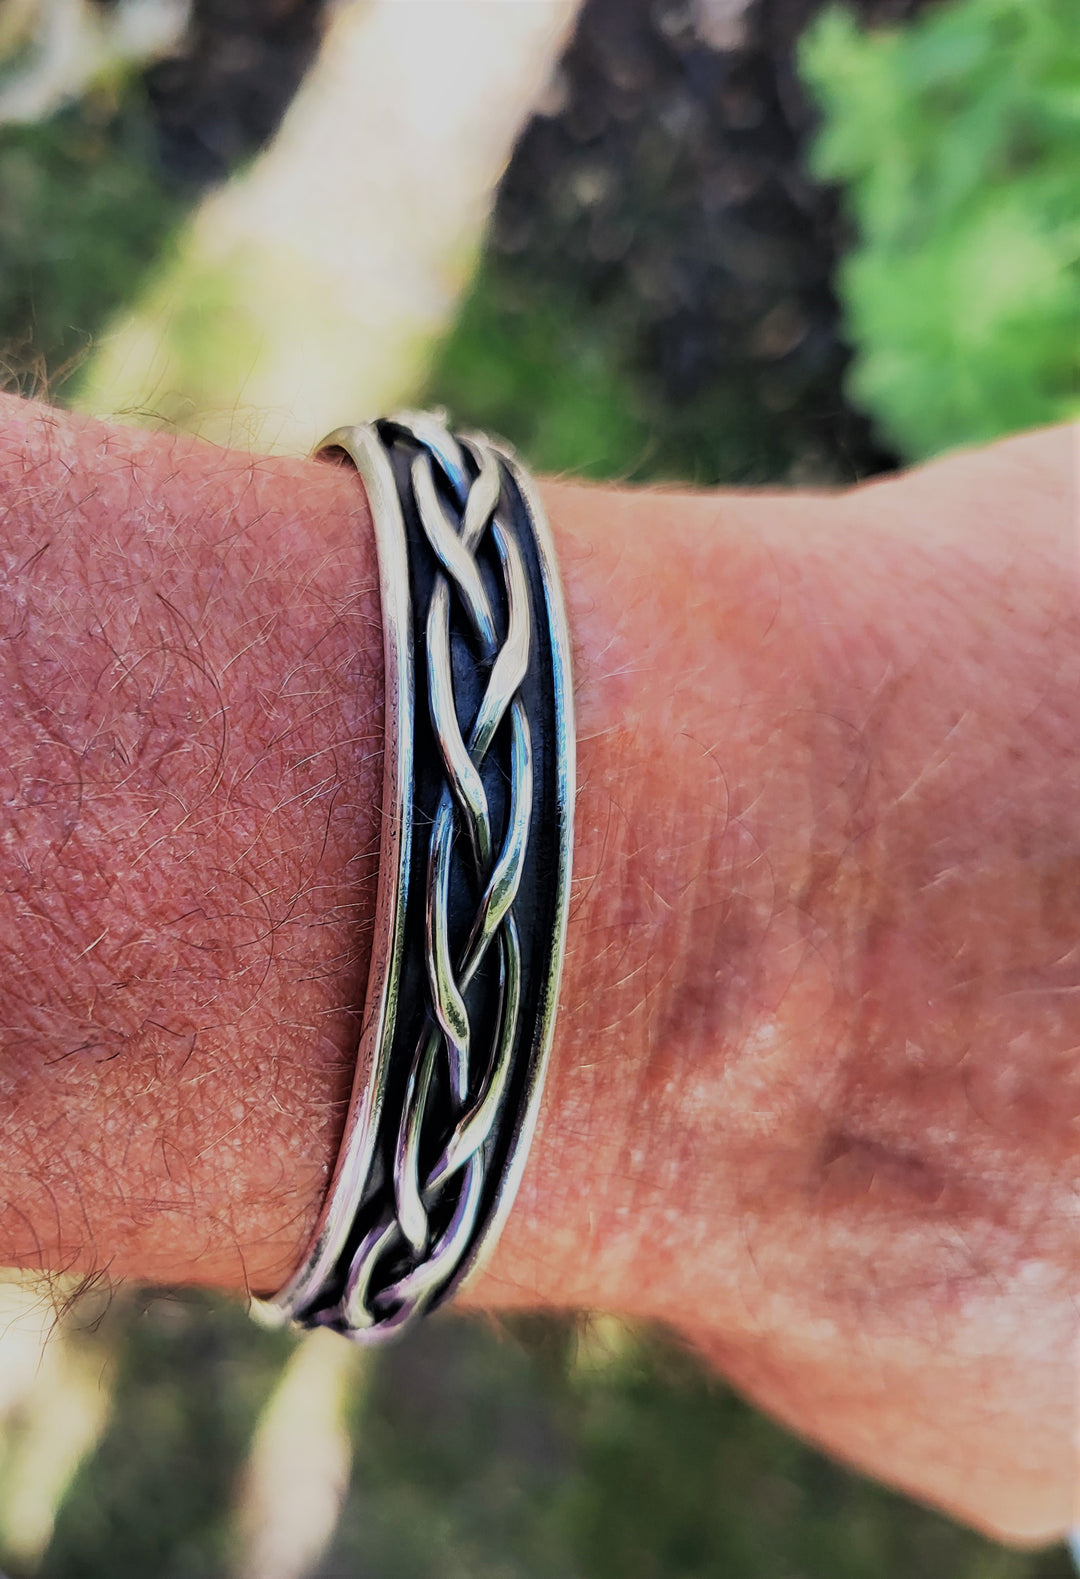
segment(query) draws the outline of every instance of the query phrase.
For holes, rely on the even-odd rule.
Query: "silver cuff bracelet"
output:
[[[532,482],[510,449],[483,436],[450,434],[442,414],[407,414],[333,432],[316,452],[351,459],[367,490],[377,542],[386,672],[384,789],[376,922],[354,1088],[339,1157],[315,1236],[300,1269],[276,1296],[257,1303],[261,1319],[327,1327],[364,1342],[386,1338],[449,1297],[494,1242],[515,1195],[532,1135],[551,1041],[566,931],[572,844],[575,750],[567,625],[549,531]]]

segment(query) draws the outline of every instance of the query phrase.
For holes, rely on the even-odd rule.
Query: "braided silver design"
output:
[[[300,1272],[261,1310],[263,1317],[329,1326],[364,1341],[391,1335],[450,1294],[494,1237],[513,1198],[535,1119],[554,1015],[566,922],[572,829],[573,736],[566,626],[547,528],[529,479],[510,451],[479,434],[455,439],[440,414],[407,414],[359,428],[337,430],[320,448],[351,457],[367,487],[378,542],[387,670],[387,739],[377,929],[352,1106],[335,1175],[316,1239]]]

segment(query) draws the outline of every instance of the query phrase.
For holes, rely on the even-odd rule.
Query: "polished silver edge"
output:
[[[367,1183],[387,1082],[404,940],[404,921],[410,868],[413,810],[414,685],[409,574],[405,526],[392,467],[375,426],[367,424],[336,429],[319,444],[314,455],[339,448],[350,457],[366,490],[376,543],[383,636],[385,684],[383,789],[375,924],[357,1061],[347,1118],[334,1171],[312,1241],[298,1270],[274,1296],[253,1300],[252,1313],[265,1325],[280,1326],[299,1317],[324,1286],[342,1255]]]
[[[555,928],[547,984],[530,1051],[530,1073],[526,1098],[517,1122],[495,1204],[476,1240],[439,1299],[449,1298],[483,1270],[494,1251],[521,1184],[536,1129],[551,1051],[564,961],[571,892],[576,786],[576,737],[569,624],[550,525],[534,479],[509,444],[480,434],[461,435],[488,444],[505,463],[520,493],[532,524],[543,581],[552,654],[556,731],[557,811],[560,821]]]

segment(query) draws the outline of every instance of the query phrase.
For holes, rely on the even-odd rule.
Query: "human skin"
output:
[[[1077,1491],[1080,1090],[1080,627],[1075,496],[1077,429],[1030,435],[843,494],[683,493],[545,486],[573,628],[579,733],[577,840],[566,968],[547,1092],[520,1194],[492,1260],[462,1298],[478,1306],[598,1309],[667,1323],[752,1397],[830,1450],[998,1535],[1048,1539],[1071,1522]],[[0,1264],[271,1291],[299,1260],[319,1208],[347,1103],[374,906],[383,724],[380,626],[370,521],[356,476],[325,464],[237,455],[174,436],[101,425],[0,398],[0,1034]]]

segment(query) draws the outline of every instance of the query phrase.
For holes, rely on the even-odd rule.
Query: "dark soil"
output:
[[[751,0],[722,47],[711,47],[685,0],[588,0],[562,63],[552,102],[524,130],[499,191],[492,245],[523,279],[561,281],[582,299],[586,310],[614,314],[633,366],[661,403],[694,424],[700,404],[741,410],[748,443],[772,473],[861,475],[890,467],[896,461],[843,396],[843,375],[849,359],[833,285],[837,261],[848,241],[836,193],[807,177],[806,151],[816,120],[796,72],[796,41],[821,8],[820,0]],[[928,0],[863,0],[854,7],[868,24],[901,23]],[[714,3],[714,16],[737,9]]]
[[[180,54],[154,65],[145,76],[151,114],[155,122],[163,167],[172,182],[189,189],[214,184],[259,150],[272,137],[318,46],[325,0],[194,0],[191,26]]]

